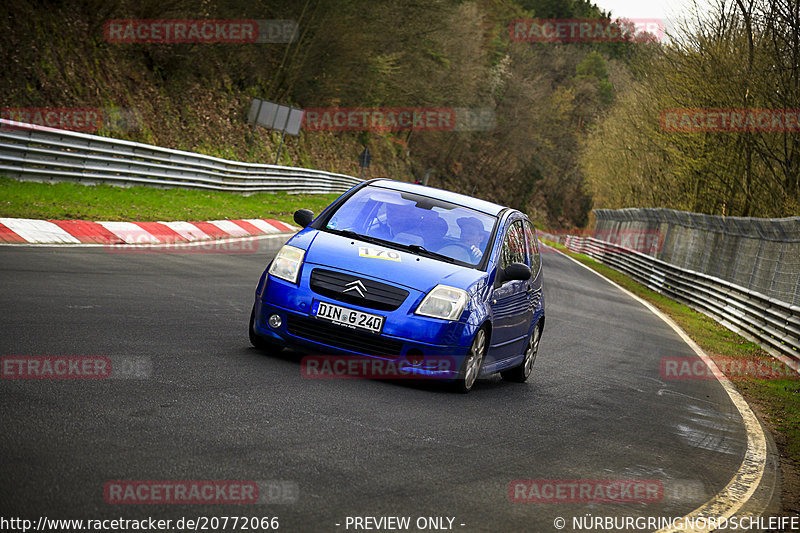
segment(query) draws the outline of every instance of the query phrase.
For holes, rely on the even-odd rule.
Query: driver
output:
[[[487,232],[484,230],[483,225],[479,220],[471,217],[463,217],[456,220],[461,230],[460,237],[462,244],[469,248],[470,254],[476,263],[481,259],[485,245],[485,241]]]

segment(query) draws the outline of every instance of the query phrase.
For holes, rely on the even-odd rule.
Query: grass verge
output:
[[[745,398],[756,410],[772,434],[781,455],[784,481],[783,510],[794,513],[800,513],[798,498],[800,494],[800,452],[800,377],[784,377],[761,379],[737,370],[731,361],[743,361],[745,369],[750,362],[752,368],[760,363],[773,366],[776,360],[756,344],[729,330],[711,318],[642,285],[626,275],[598,262],[583,254],[570,252],[563,245],[545,240],[547,245],[561,251],[589,267],[655,306],[674,320],[721,368]]]
[[[104,185],[88,186],[75,183],[41,183],[0,178],[0,217],[64,220],[140,221],[208,220],[252,218],[269,218],[292,223],[292,213],[299,208],[308,208],[318,213],[339,195],[333,194],[305,195],[294,195],[283,193],[258,193],[246,197],[234,193],[183,189],[161,189],[145,187],[131,187],[127,188]]]

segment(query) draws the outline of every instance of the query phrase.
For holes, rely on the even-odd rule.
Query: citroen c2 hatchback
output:
[[[477,378],[499,372],[505,380],[525,382],[531,374],[545,322],[541,259],[535,229],[525,214],[513,209],[443,190],[386,179],[364,181],[341,196],[316,217],[305,209],[295,213],[295,221],[303,227],[276,255],[259,279],[249,326],[251,344],[264,350],[293,345],[318,353],[374,357],[389,360],[409,374],[451,381],[461,392],[469,392]]]

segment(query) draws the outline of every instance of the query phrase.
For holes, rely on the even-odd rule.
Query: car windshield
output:
[[[330,217],[325,227],[335,232],[353,232],[364,237],[398,245],[419,254],[428,252],[456,262],[472,266],[478,265],[487,249],[496,217],[430,197],[372,186],[368,186],[359,190],[345,201]]]

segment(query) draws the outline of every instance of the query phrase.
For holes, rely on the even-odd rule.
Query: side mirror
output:
[[[302,227],[304,228],[311,224],[314,219],[314,214],[312,210],[306,209],[300,209],[295,212],[293,216],[293,220]]]
[[[523,281],[529,280],[532,276],[532,271],[528,266],[522,263],[512,263],[505,268],[501,273],[501,283],[508,281],[512,281],[516,280]]]

